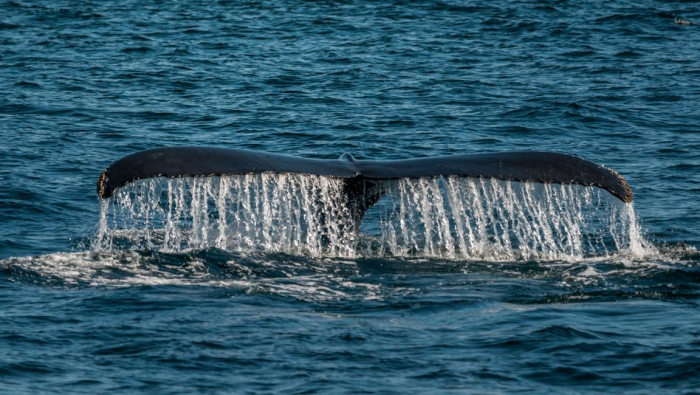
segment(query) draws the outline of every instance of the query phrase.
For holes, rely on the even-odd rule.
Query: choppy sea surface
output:
[[[341,1],[14,1],[0,1],[0,392],[5,393],[596,393],[700,393],[700,28],[700,4],[686,1],[449,1],[383,2]],[[130,187],[106,203],[95,194],[96,179],[108,164],[135,151],[166,146],[207,146],[252,149],[315,158],[335,158],[347,151],[359,159],[400,159],[453,154],[532,150],[574,154],[615,169],[626,178],[636,194],[634,204],[625,204],[591,188],[445,179],[398,183],[349,240],[344,232],[313,233],[311,198],[289,197],[303,190],[332,191],[332,181],[301,177],[292,182],[262,177],[147,181]],[[248,203],[232,203],[232,188],[245,195]]]

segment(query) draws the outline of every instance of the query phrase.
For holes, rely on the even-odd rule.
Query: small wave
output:
[[[595,19],[595,22],[601,23],[604,22],[628,22],[648,20],[654,15],[650,14],[637,13],[623,14],[618,13]]]
[[[622,51],[615,54],[614,56],[618,58],[638,58],[642,56],[643,55],[635,51],[629,50],[625,50],[627,51]]]
[[[690,163],[683,163],[675,165],[669,167],[668,170],[696,170],[700,168],[700,164]]]
[[[18,25],[10,23],[6,23],[0,22],[0,30],[11,30],[20,28],[20,25]]]
[[[143,53],[150,52],[152,49],[148,47],[144,46],[140,46],[138,47],[131,47],[124,48],[120,51],[125,54],[136,53]]]
[[[20,81],[16,83],[15,82],[14,86],[18,87],[36,89],[40,89],[44,87],[40,84],[28,81]]]
[[[461,288],[492,288],[502,294],[505,302],[518,304],[571,303],[596,300],[697,298],[700,294],[697,283],[700,279],[700,254],[689,246],[676,246],[662,251],[657,259],[632,259],[623,254],[605,259],[591,258],[576,262],[508,262],[466,261],[460,262],[419,258],[395,260],[363,259],[317,259],[279,254],[242,254],[213,249],[174,254],[149,251],[126,251],[107,253],[77,252],[13,258],[0,260],[0,274],[11,281],[41,286],[76,288],[105,287],[109,288],[186,286],[221,288],[230,294],[267,294],[311,303],[354,300],[375,301],[388,301],[424,291],[426,287]]]
[[[561,54],[563,56],[576,58],[585,57],[596,55],[596,51],[592,50],[574,50],[576,51],[571,51],[565,52]]]

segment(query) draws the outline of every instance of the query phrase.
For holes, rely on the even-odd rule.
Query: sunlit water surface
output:
[[[693,2],[408,2],[139,2],[7,1],[0,3],[0,326],[0,392],[296,393],[695,393],[700,391],[700,214],[700,61],[700,8]],[[346,210],[338,179],[310,176],[269,174],[136,182],[102,203],[94,195],[98,175],[113,160],[142,149],[183,145],[243,148],[318,158],[336,158],[345,151],[360,159],[389,159],[514,150],[545,150],[579,155],[620,171],[635,191],[635,204],[626,204],[595,188],[450,178],[393,181],[383,185],[385,195],[358,224]]]

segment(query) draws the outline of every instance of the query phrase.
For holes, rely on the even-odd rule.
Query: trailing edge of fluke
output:
[[[623,177],[613,170],[578,157],[563,154],[546,152],[515,152],[461,155],[386,161],[356,160],[349,154],[343,154],[338,160],[314,159],[236,149],[201,147],[174,147],[148,150],[127,156],[113,163],[103,171],[98,180],[97,193],[102,198],[109,198],[122,186],[137,180],[159,177],[175,178],[182,177],[237,175],[260,173],[292,173],[318,175],[346,179],[346,189],[351,201],[359,200],[360,219],[366,209],[377,201],[382,195],[366,196],[367,186],[383,180],[445,176],[488,178],[511,181],[565,184],[573,184],[598,187],[606,190],[624,202],[631,202],[633,198],[631,189]]]

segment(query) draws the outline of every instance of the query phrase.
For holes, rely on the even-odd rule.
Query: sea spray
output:
[[[389,181],[382,183],[384,197],[367,212],[362,224],[355,223],[341,179],[310,175],[266,173],[236,176],[143,180],[121,189],[110,199],[102,202],[98,231],[93,242],[93,251],[127,249],[175,252],[215,248],[232,251],[263,251],[322,257],[423,257],[460,260],[506,261],[511,260],[576,260],[624,252],[634,256],[644,254],[646,246],[632,205],[623,203],[598,188],[567,185],[507,182],[498,180],[443,177]]]

